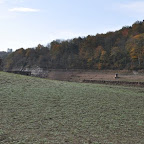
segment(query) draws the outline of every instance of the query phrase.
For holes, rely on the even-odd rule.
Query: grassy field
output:
[[[144,144],[144,88],[106,85],[80,83],[55,81],[50,80],[24,76],[0,72],[0,144],[91,144]]]

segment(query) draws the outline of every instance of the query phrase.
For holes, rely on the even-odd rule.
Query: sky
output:
[[[46,45],[52,41],[58,39],[67,40],[65,39],[70,39],[81,36],[82,37],[89,35],[95,35],[98,33],[104,33],[121,29],[124,26],[131,26],[136,20],[142,21],[144,18],[144,0],[0,0],[0,51],[7,51],[7,48],[11,48],[15,50],[19,48],[30,48],[35,47],[39,44]]]

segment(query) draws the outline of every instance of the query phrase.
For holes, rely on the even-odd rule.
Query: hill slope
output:
[[[144,69],[144,22],[137,21],[132,26],[128,27],[128,26],[114,32],[109,32],[105,34],[98,34],[94,36],[89,36],[82,38],[75,38],[71,40],[63,41],[55,41],[51,42],[48,46],[44,47],[44,46],[39,44],[36,48],[30,49],[30,48],[25,50],[22,48],[13,53],[7,57],[4,61],[4,68],[5,70],[30,68],[39,66],[39,67],[47,69],[100,69],[98,70],[105,69]]]
[[[68,144],[104,143],[108,144],[113,143],[121,143],[125,144],[130,143],[144,143],[144,126],[144,111],[143,107],[144,97],[144,90],[141,88],[114,86],[90,84],[76,83],[54,81],[43,79],[11,74],[0,72],[0,144],[15,144],[19,143],[26,144],[54,144],[63,143]]]

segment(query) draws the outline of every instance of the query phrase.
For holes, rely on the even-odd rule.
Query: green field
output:
[[[49,80],[6,73],[0,71],[0,144],[91,144],[144,144],[144,88],[106,85],[95,84],[75,83]]]

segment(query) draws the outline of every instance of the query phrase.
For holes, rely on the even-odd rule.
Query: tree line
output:
[[[144,69],[144,22],[138,21],[131,26],[126,26],[119,30],[114,32],[109,32],[105,34],[98,34],[94,36],[90,35],[86,37],[81,38],[81,37],[63,41],[57,40],[53,41],[46,46],[39,44],[38,47],[25,49],[21,48],[10,54],[4,58],[3,63],[3,68],[6,70],[10,70],[14,68],[31,68],[37,66],[46,69],[96,69],[100,70],[105,69]]]

